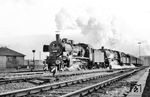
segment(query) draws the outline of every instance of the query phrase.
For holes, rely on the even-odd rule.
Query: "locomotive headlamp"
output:
[[[60,60],[56,60],[55,62],[56,64],[60,64],[62,62]]]

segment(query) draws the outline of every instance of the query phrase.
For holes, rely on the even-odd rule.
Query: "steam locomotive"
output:
[[[128,54],[126,54],[123,52],[121,52],[109,49],[104,49],[106,48],[102,47],[99,49],[95,49],[91,46],[87,44],[83,43],[74,44],[74,42],[73,40],[69,40],[66,38],[60,39],[60,35],[58,34],[56,34],[56,40],[52,42],[48,45],[44,45],[43,48],[43,52],[49,52],[49,56],[47,56],[46,61],[47,65],[48,63],[48,68],[50,71],[53,67],[57,67],[58,70],[60,70],[65,67],[69,67],[73,65],[78,62],[78,63],[82,64],[81,67],[82,68],[90,69],[97,68],[105,68],[109,67],[111,70],[111,63],[114,62],[119,65],[128,65],[132,64],[136,66],[141,66],[143,62],[142,61],[142,60],[138,58]]]

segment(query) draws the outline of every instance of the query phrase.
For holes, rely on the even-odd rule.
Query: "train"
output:
[[[113,69],[112,68],[112,64],[116,64],[121,66],[125,65],[130,66],[131,64],[138,67],[138,66],[142,66],[143,62],[141,59],[129,54],[122,52],[110,49],[107,49],[102,46],[102,47],[98,49],[94,49],[91,45],[84,43],[79,43],[75,44],[73,40],[69,40],[66,38],[61,39],[60,36],[60,34],[56,34],[56,40],[51,42],[49,45],[43,45],[43,52],[48,52],[49,54],[46,59],[46,64],[48,65],[48,69],[51,70],[55,67],[57,67],[57,70],[62,70],[62,69],[67,67],[68,68],[72,66],[77,63],[80,64],[80,68],[85,69],[105,68]]]

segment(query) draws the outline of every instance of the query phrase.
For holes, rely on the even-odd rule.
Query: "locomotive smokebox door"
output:
[[[44,45],[43,48],[43,52],[49,52],[49,45]]]

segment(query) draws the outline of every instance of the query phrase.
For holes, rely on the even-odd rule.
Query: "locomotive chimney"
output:
[[[56,41],[59,41],[60,40],[60,36],[59,31],[56,31]]]
[[[56,41],[59,41],[60,39],[60,34],[56,34]]]

